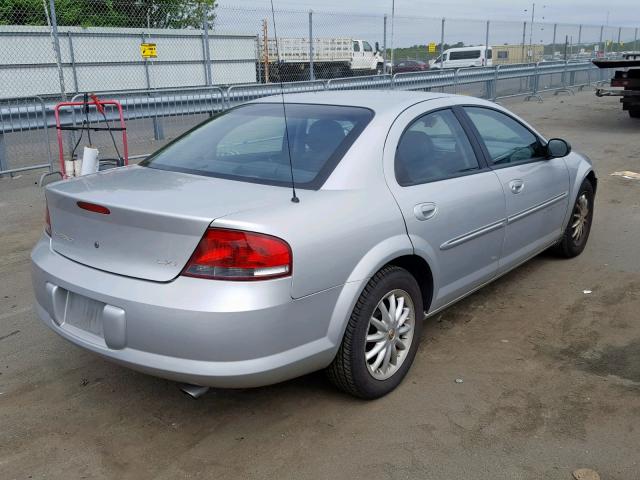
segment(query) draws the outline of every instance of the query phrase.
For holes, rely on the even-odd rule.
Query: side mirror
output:
[[[376,41],[375,44],[375,50],[376,52],[380,52],[379,42]]]
[[[571,145],[566,141],[562,139],[558,138],[553,138],[548,141],[546,148],[549,158],[559,158],[567,156],[571,151]]]

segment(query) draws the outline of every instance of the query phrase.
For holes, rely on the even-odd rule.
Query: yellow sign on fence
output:
[[[143,58],[157,58],[157,51],[156,44],[154,43],[144,43],[140,44],[140,51]]]
[[[428,53],[436,53],[436,48],[437,46],[435,42],[430,42],[428,45]]]

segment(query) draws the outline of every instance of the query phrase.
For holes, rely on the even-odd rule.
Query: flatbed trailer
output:
[[[260,82],[279,81],[301,81],[313,79],[326,79],[364,75],[382,74],[384,69],[384,60],[377,43],[373,46],[365,40],[344,37],[314,38],[312,44],[308,38],[288,37],[279,37],[276,42],[275,38],[266,38],[259,47],[263,56],[259,61],[262,65],[258,64]]]
[[[621,96],[620,101],[623,106],[623,110],[628,112],[631,118],[640,118],[640,52],[625,53],[621,59],[603,59],[593,60],[594,65],[600,68],[617,69],[613,77],[610,82],[610,88],[601,87],[596,89],[596,94],[598,97],[609,96]]]

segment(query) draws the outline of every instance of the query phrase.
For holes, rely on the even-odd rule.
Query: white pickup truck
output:
[[[318,79],[345,77],[360,75],[383,74],[383,57],[376,42],[375,47],[365,40],[342,38],[313,38],[313,65],[314,77]],[[310,47],[308,38],[284,38],[278,38],[277,47],[275,39],[268,39],[266,50],[262,45],[259,69],[262,69],[261,79],[268,81],[285,81],[306,80],[310,79]]]

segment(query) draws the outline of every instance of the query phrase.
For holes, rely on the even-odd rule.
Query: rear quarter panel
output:
[[[248,211],[214,220],[212,225],[267,233],[285,239],[290,245],[293,253],[292,298],[298,298],[350,282],[362,280],[371,275],[371,270],[382,262],[392,259],[394,254],[408,254],[412,251],[402,218],[385,185],[376,196],[371,196],[364,190],[340,191],[297,192],[301,203],[284,206],[267,211]]]
[[[384,179],[382,164],[382,146],[390,123],[388,118],[377,116],[354,143],[321,189],[317,191],[298,190],[299,203],[288,202],[275,208],[243,211],[216,219],[212,225],[262,232],[283,238],[290,244],[293,254],[292,298],[298,298],[349,282],[357,282],[367,279],[387,262],[397,256],[412,253],[412,249],[401,213]]]

